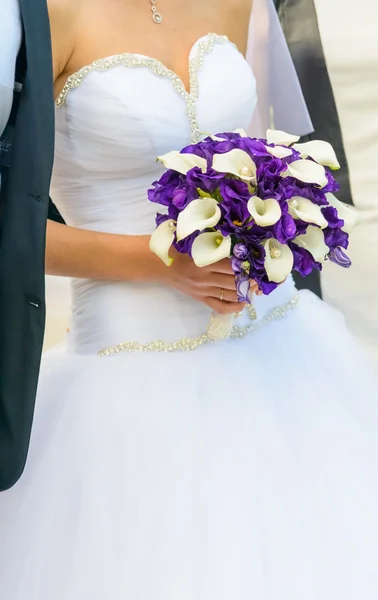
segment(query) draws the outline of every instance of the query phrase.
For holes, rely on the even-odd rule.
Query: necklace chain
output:
[[[150,0],[151,4],[152,18],[154,22],[154,23],[159,24],[161,23],[163,19],[162,16],[157,10],[156,3],[157,5],[157,0]]]

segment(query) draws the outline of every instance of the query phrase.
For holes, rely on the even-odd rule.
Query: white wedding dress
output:
[[[44,357],[29,456],[24,476],[14,488],[0,496],[0,596],[8,600],[376,600],[378,596],[378,387],[364,357],[347,331],[341,315],[308,292],[297,294],[291,278],[271,296],[256,298],[253,311],[236,319],[233,338],[217,344],[205,343],[209,309],[187,297],[164,286],[77,280],[72,282],[72,317],[66,347]],[[185,145],[200,132],[218,132],[248,126],[256,99],[254,78],[242,55],[226,38],[209,35],[195,43],[191,53],[191,94],[186,93],[181,80],[156,61],[136,54],[103,59],[70,78],[57,102],[56,155],[52,195],[69,225],[122,234],[148,234],[153,230],[156,207],[147,201],[146,189],[162,173],[155,156]],[[179,346],[181,351],[157,352]]]

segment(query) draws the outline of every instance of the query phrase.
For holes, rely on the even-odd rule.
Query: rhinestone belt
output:
[[[184,337],[172,342],[167,342],[163,340],[157,340],[145,343],[141,343],[134,341],[125,341],[115,346],[105,348],[98,352],[99,357],[109,356],[123,352],[133,353],[140,352],[168,352],[191,351],[203,345],[218,343],[207,333],[203,333],[195,337]],[[284,305],[275,308],[259,321],[256,322],[257,316],[255,309],[251,306],[248,310],[251,321],[248,325],[241,327],[235,325],[232,329],[231,338],[236,339],[242,338],[251,332],[254,332],[270,322],[278,320],[282,318],[290,311],[299,306],[299,294],[296,294],[289,302]]]

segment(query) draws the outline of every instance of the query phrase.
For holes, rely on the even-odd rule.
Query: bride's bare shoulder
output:
[[[237,45],[242,52],[245,52],[247,45],[249,24],[253,5],[253,0],[233,0],[232,4],[229,0],[222,0],[224,8],[224,13],[227,23],[227,29],[229,36]]]
[[[49,13],[53,56],[54,74],[55,80],[64,72],[67,64],[72,54],[74,48],[76,27],[80,13],[82,0],[48,0],[47,3]]]

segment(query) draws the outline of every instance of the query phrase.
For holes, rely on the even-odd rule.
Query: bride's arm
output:
[[[46,274],[101,280],[126,281],[157,281],[178,289],[221,313],[237,312],[241,308],[237,301],[235,281],[229,261],[226,260],[207,268],[199,269],[188,256],[177,254],[172,267],[168,268],[149,250],[149,236],[130,236],[109,234],[78,229],[50,221],[47,226],[46,257]],[[80,12],[80,0],[48,0],[51,29],[53,53],[54,76],[57,87],[64,82],[70,70],[67,66],[71,64],[76,43],[80,36],[80,32],[76,35],[77,16]]]
[[[133,236],[109,234],[79,229],[48,220],[46,248],[46,274],[102,280],[127,281],[156,281],[177,289],[223,314],[238,312],[242,307],[237,301],[234,276],[228,259],[205,268],[197,268],[189,256],[171,252],[175,259],[173,265],[168,269],[149,249],[149,236]],[[252,286],[252,291],[257,291],[257,286]]]
[[[46,274],[53,275],[103,280],[126,281],[159,281],[165,279],[167,268],[149,249],[149,236],[130,236],[110,234],[79,229],[48,220],[46,247]]]

